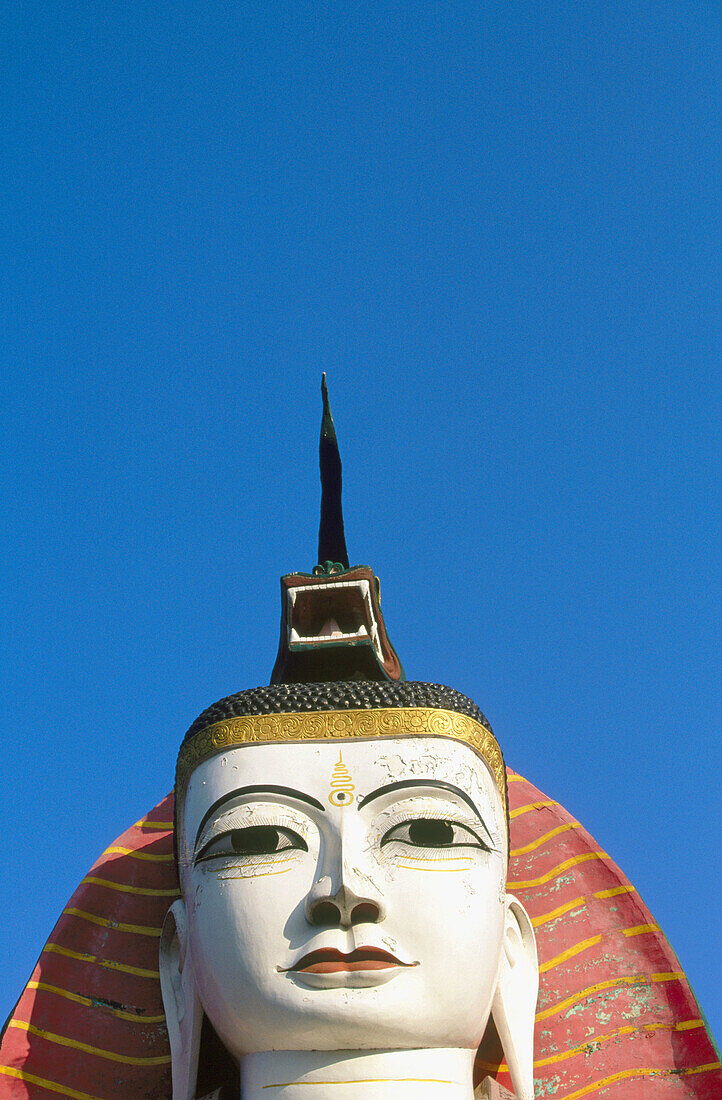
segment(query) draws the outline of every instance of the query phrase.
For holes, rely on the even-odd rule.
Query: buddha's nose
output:
[[[331,875],[326,875],[317,880],[307,897],[305,905],[306,917],[310,924],[320,927],[335,927],[348,928],[365,923],[377,923],[383,919],[384,911],[380,899],[374,899],[355,892],[345,881],[334,891]]]

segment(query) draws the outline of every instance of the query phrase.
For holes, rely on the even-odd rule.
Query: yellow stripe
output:
[[[641,1068],[621,1071],[566,1095],[565,1100],[573,1100],[601,1089],[618,1081],[644,1077],[668,1077],[672,1074],[686,1076],[707,1072],[721,1068],[720,1062],[717,1062],[681,1070],[674,1070],[663,1068]]]
[[[85,883],[99,885],[116,891],[153,897],[180,897],[178,889],[156,889],[137,887],[115,882],[94,876],[86,876],[82,881],[81,885]]]
[[[448,1085],[459,1083],[445,1079],[403,1078],[380,1079],[356,1079],[345,1081],[334,1081],[300,1080],[263,1085],[262,1089],[283,1088],[303,1085],[328,1086],[336,1084],[351,1085],[372,1083],[377,1084],[406,1083],[414,1083]]]
[[[636,888],[630,885],[628,886],[619,886],[612,888],[599,891],[594,893],[593,897],[597,899],[604,899],[620,895],[626,893],[636,892]]]
[[[680,980],[685,976],[680,972],[654,974],[648,977],[644,975],[626,976],[612,979],[597,983],[536,1014],[535,1018],[537,1022],[549,1018],[586,999],[595,993],[610,989],[627,985],[644,985],[650,982],[657,983],[676,980]]]
[[[287,873],[293,868],[288,867],[283,870],[276,871],[258,872],[253,873],[249,872],[238,875],[234,875],[218,873],[218,880],[222,882],[229,881],[250,880],[259,877],[270,877]]]
[[[586,861],[609,858],[605,852],[596,852],[586,853],[569,859],[561,863],[545,874],[534,879],[510,882],[508,884],[509,888],[528,888],[544,884],[559,875],[565,871]]]
[[[79,885],[83,887],[83,882],[89,882],[93,884],[97,887],[106,887],[110,890],[118,890],[122,893],[135,893],[142,894],[144,898],[179,898],[181,893],[177,890],[153,890],[149,887],[130,887],[123,882],[111,882],[110,879],[99,879],[94,875],[87,875]]]
[[[431,873],[458,873],[463,872],[469,869],[468,865],[464,867],[446,868],[430,867],[403,865],[398,865],[399,869],[403,869]]]
[[[557,801],[550,800],[540,801],[525,805],[509,812],[510,819],[514,819],[530,811],[547,807],[559,805]]]
[[[687,1076],[695,1075],[701,1073],[722,1069],[722,1063],[718,1062],[715,1062],[681,1070],[682,1075]]]
[[[597,1082],[586,1086],[572,1093],[567,1094],[564,1100],[576,1100],[580,1097],[598,1091],[606,1086],[619,1081],[642,1077],[655,1076],[669,1076],[669,1071],[641,1068],[629,1070],[621,1071],[601,1079]]]
[[[173,829],[173,821],[152,821],[145,819],[141,819],[135,823],[135,827],[169,831]]]
[[[98,1098],[86,1093],[63,1086],[57,1083],[16,1068],[0,1065],[0,1073],[10,1077],[31,1083],[50,1091],[72,1098],[72,1100],[100,1100]]]
[[[608,1034],[600,1036],[591,1036],[574,1048],[563,1053],[536,1060],[533,1068],[539,1068],[570,1059],[581,1053],[593,1053],[598,1045],[624,1035],[638,1034],[642,1032],[650,1032],[665,1030],[671,1032],[689,1030],[705,1026],[701,1019],[696,1019],[673,1025],[658,1023],[644,1025],[640,1027],[628,1026],[619,1028]],[[507,1069],[500,1065],[499,1069]]]
[[[54,943],[47,943],[43,950],[80,961],[98,965],[107,969],[116,970],[136,976],[154,979],[159,979],[159,971],[140,968],[110,960],[102,959],[92,955],[76,952]]]
[[[505,1063],[489,1062],[486,1061],[477,1057],[474,1062],[474,1066],[476,1070],[483,1070],[491,1074],[496,1074],[497,1072],[509,1072],[508,1067]]]
[[[516,849],[510,851],[510,856],[514,857],[525,854],[539,847],[547,841],[556,836],[564,832],[582,827],[579,822],[574,821],[557,827],[523,847]]]
[[[580,942],[550,960],[539,966],[539,972],[544,973],[557,966],[587,949],[600,943],[602,938],[600,934]]]
[[[27,982],[27,988],[39,990],[52,993],[74,1002],[89,1007],[100,1009],[109,1013],[118,1018],[138,1023],[165,1023],[165,1014],[151,1016],[139,1013],[135,1013],[113,1008],[98,999],[92,999],[44,982],[31,981]]]
[[[632,927],[622,930],[625,937],[633,937],[641,934],[660,931],[659,925],[651,923],[653,924],[644,924]]]
[[[418,856],[420,857],[407,856],[407,858],[411,858],[421,863],[430,863],[473,862],[475,856],[447,857],[428,857]]]
[[[534,927],[538,927],[562,915],[579,906],[585,905],[585,897],[581,896],[545,914],[532,918],[531,922]]]
[[[587,899],[583,896],[562,905],[547,913],[532,918],[531,922],[534,927],[538,927],[564,914],[577,907],[585,904]],[[591,895],[596,899],[604,899],[624,893],[635,892],[635,888],[631,886],[622,886],[607,890],[599,891]],[[641,925],[626,930],[622,930],[625,936],[632,936],[650,931],[661,931],[657,925]]]
[[[72,907],[68,907],[62,912],[69,915],[75,916],[100,926],[107,927],[113,930],[159,938],[161,934],[161,929],[147,926],[136,925],[119,922],[92,914],[86,912]]]
[[[592,1053],[597,1046],[620,1036],[662,1030],[666,1030],[670,1032],[683,1031],[704,1027],[704,1023],[700,1018],[672,1025],[664,1023],[658,1023],[643,1025],[639,1027],[627,1026],[615,1030],[609,1034],[600,1036],[592,1035],[575,1047],[565,1052],[555,1054],[548,1057],[535,1060],[533,1065],[536,1070],[574,1057],[581,1053]],[[480,1061],[478,1065],[490,1071],[496,1071],[497,1065]],[[503,1062],[498,1065],[499,1072],[509,1073],[509,1066]]]
[[[12,1019],[7,1026],[20,1029],[54,1044],[74,1049],[109,1060],[127,1065],[150,1066],[169,1064],[171,1060],[170,1055],[164,1055],[149,1057],[136,1057],[119,1054],[92,1046],[88,1044],[46,1031],[23,1021]]]
[[[295,857],[295,850],[291,850],[291,854],[282,859],[274,858],[267,860],[261,860],[252,864],[250,869],[271,866],[278,866],[283,863],[290,863]],[[223,866],[217,867],[211,866],[203,868],[209,873],[222,877],[224,872],[227,868]],[[238,870],[239,864],[235,864],[234,868]]]
[[[102,854],[124,854],[136,859],[153,862],[173,862],[174,858],[173,854],[162,854],[146,853],[138,850],[117,846],[111,846]]]
[[[508,775],[507,776],[507,783],[522,781],[526,781],[522,775],[516,774]]]

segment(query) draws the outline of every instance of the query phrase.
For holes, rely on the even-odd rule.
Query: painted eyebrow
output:
[[[493,838],[482,816],[472,800],[463,790],[452,784],[443,781],[430,779],[415,779],[411,780],[400,781],[380,787],[365,796],[358,802],[357,809],[360,810],[371,801],[390,792],[403,789],[428,787],[446,790],[454,794],[470,807],[493,843]]]
[[[292,788],[276,785],[259,784],[246,786],[230,792],[217,799],[205,813],[198,827],[194,843],[194,849],[197,844],[199,837],[204,826],[212,815],[225,803],[230,800],[247,794],[278,794],[305,802],[325,813],[325,808],[321,802],[311,796]]]

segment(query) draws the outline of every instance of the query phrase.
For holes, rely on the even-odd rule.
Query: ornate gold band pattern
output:
[[[505,806],[507,801],[505,767],[501,751],[493,734],[471,717],[453,711],[430,708],[400,707],[391,708],[321,711],[294,713],[238,716],[212,724],[194,735],[180,751],[176,774],[176,797],[182,796],[189,775],[201,761],[226,749],[243,744],[269,742],[411,736],[436,736],[450,738],[467,744],[481,756],[489,767]]]

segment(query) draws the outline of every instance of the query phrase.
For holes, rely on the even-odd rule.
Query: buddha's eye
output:
[[[399,842],[416,847],[431,848],[472,847],[487,851],[492,849],[470,827],[451,821],[440,819],[425,819],[421,818],[404,822],[391,828],[382,838],[381,847],[392,842]]]
[[[263,855],[272,855],[283,851],[294,850],[309,851],[306,842],[296,831],[286,827],[267,825],[259,825],[234,829],[212,840],[202,848],[195,862],[220,857],[236,856],[241,857]]]

